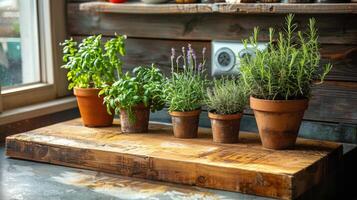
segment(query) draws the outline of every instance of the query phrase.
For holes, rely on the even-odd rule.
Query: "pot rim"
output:
[[[179,111],[174,111],[168,113],[172,116],[179,117],[184,117],[195,116],[200,115],[201,111],[201,109],[196,109],[198,110],[188,111],[183,111],[185,112]]]
[[[241,118],[243,114],[244,113],[228,114],[217,114],[210,112],[208,112],[208,116],[210,119],[221,120],[234,120],[241,119]]]
[[[73,90],[74,95],[77,96],[98,96],[98,92],[99,93],[101,89],[99,88],[84,88],[74,87]]]
[[[309,99],[287,100],[273,100],[261,99],[250,96],[250,107],[254,110],[264,111],[269,112],[298,112],[306,110],[308,107]]]
[[[145,105],[144,103],[138,103],[140,104],[135,104],[137,105],[132,106],[132,108],[137,109],[150,109],[150,105],[146,106]],[[121,108],[119,109],[121,110],[125,110],[127,109]]]

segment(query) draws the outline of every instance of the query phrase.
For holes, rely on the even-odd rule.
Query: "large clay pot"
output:
[[[172,121],[174,136],[178,138],[196,138],[198,134],[198,130],[199,118],[201,111],[199,108],[198,110],[183,112],[174,111],[168,113],[172,116]]]
[[[146,107],[143,103],[133,107],[132,110],[135,117],[135,121],[134,122],[130,122],[128,112],[124,109],[120,109],[120,111],[121,131],[124,133],[144,133],[148,132],[149,119],[150,113],[150,107]]]
[[[293,147],[295,144],[296,140],[304,113],[308,106],[308,99],[296,100],[267,100],[250,97],[250,106],[253,110],[257,123],[261,140],[263,147],[271,149],[287,149]]]
[[[234,143],[238,142],[240,125],[240,120],[242,116],[242,113],[225,115],[220,114],[216,114],[209,112],[208,115],[211,121],[212,132],[213,136],[213,141],[217,143]]]
[[[113,122],[113,115],[108,114],[106,107],[103,103],[103,97],[98,97],[98,92],[99,94],[100,89],[94,88],[74,88],[74,95],[76,96],[79,109],[82,119],[83,124],[86,126],[92,127],[96,127],[111,126]]]

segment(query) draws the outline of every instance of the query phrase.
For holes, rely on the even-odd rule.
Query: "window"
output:
[[[1,84],[4,90],[7,88],[40,82],[40,73],[38,40],[37,11],[36,1],[29,0],[25,1],[9,0],[0,0],[0,76]]]
[[[64,0],[53,1],[49,0],[0,0],[0,110],[6,110],[53,99],[59,96],[57,91],[63,91],[66,86],[65,76],[60,70],[61,61],[58,43],[65,38],[64,26],[65,4]]]

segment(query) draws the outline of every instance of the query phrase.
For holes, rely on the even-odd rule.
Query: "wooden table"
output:
[[[76,119],[8,137],[6,141],[6,155],[12,157],[106,172],[134,177],[200,186],[210,188],[232,191],[284,199],[295,199],[311,188],[323,182],[330,173],[337,170],[342,154],[342,146],[336,143],[299,139],[294,149],[282,151],[275,151],[262,148],[257,134],[240,132],[240,142],[236,144],[216,144],[212,142],[210,129],[199,129],[199,139],[178,139],[173,137],[170,125],[151,123],[149,134],[122,134],[117,121],[113,127],[101,128],[88,128],[82,126],[80,120]]]

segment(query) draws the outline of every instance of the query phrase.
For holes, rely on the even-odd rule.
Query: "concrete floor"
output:
[[[229,200],[233,199],[252,200],[264,200],[269,198],[259,197],[245,194],[206,189],[175,184],[169,184],[161,182],[150,181],[113,175],[109,174],[91,171],[46,164],[8,158],[4,156],[4,146],[0,144],[0,200],[91,200],[120,200],[138,200],[142,199],[149,200],[153,200],[162,199],[167,200],[171,199],[176,200],[197,200],[206,199],[211,200],[216,199]]]

